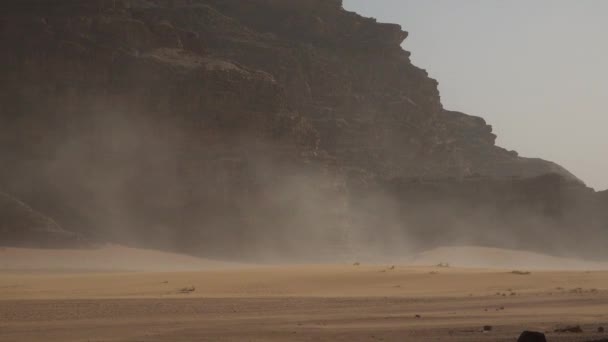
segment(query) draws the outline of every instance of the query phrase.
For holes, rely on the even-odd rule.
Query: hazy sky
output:
[[[498,136],[498,144],[506,148],[517,150],[522,156],[539,157],[560,163],[597,190],[608,189],[608,37],[608,0],[344,0],[344,8],[384,21],[398,23],[411,34],[404,44],[405,49],[412,52],[412,60],[418,66],[428,70],[432,77],[438,79],[443,103],[446,108],[461,111],[486,118]]]

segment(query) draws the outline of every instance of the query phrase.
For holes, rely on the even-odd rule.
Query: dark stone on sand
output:
[[[539,332],[524,331],[520,336],[518,340],[516,341],[521,342],[547,342],[546,338],[544,334]]]

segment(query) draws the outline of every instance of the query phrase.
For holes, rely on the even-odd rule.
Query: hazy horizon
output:
[[[411,51],[414,64],[429,71],[430,76],[438,80],[443,103],[446,108],[485,118],[498,136],[498,145],[515,150],[525,157],[538,157],[553,161],[565,167],[596,190],[608,189],[608,160],[605,156],[608,145],[608,136],[605,132],[608,122],[602,107],[604,93],[608,88],[608,67],[603,60],[608,53],[608,42],[604,39],[608,29],[608,1],[594,0],[579,1],[555,0],[524,1],[474,0],[451,1],[447,0],[344,0],[344,8],[386,22],[399,23],[410,35],[403,45],[406,50]]]

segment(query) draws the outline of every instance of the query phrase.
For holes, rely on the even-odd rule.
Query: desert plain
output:
[[[43,250],[8,248],[0,249],[0,341],[89,341],[93,342],[160,341],[515,341],[523,330],[544,331],[550,341],[596,341],[608,337],[597,329],[608,325],[608,265],[517,251],[470,247],[441,248],[391,263],[367,263],[363,261],[321,264],[244,264],[206,260],[187,256],[115,246],[110,246],[92,250]],[[569,326],[580,326],[583,333],[559,333],[554,331]]]

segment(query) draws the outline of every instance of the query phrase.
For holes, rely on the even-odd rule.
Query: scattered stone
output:
[[[417,315],[419,314],[415,315],[416,320],[417,319],[421,319],[422,318],[421,315]]]
[[[362,265],[358,262],[356,262],[352,264],[354,265],[352,266],[358,266]]]
[[[555,329],[554,332],[559,333],[583,333],[583,331],[581,327],[577,325],[578,326],[569,326],[562,328]]]
[[[598,327],[598,333],[604,333],[605,332],[605,328],[603,327]]]
[[[185,294],[189,294],[190,293],[195,292],[195,289],[196,290],[194,286],[190,286],[192,287],[185,287],[179,290],[179,293]]]
[[[528,271],[520,271],[516,270],[511,272],[511,273],[515,275],[529,275],[532,273]]]
[[[547,342],[546,337],[543,333],[540,332],[524,331],[520,336],[517,341],[518,342]]]
[[[489,332],[493,330],[493,327],[489,325],[487,325],[483,327],[483,332]]]

